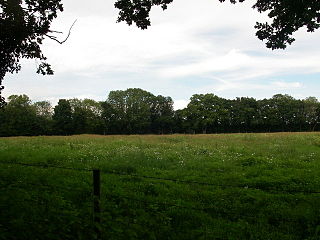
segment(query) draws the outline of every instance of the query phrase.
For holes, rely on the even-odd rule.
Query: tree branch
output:
[[[71,32],[71,31],[77,20],[78,19],[76,19],[71,26],[68,33],[67,37],[62,41],[58,40],[57,37],[46,34],[44,35],[51,39],[55,41],[60,44],[62,44],[66,42],[70,36]],[[51,31],[49,32],[56,33],[60,33],[62,32],[55,31]]]

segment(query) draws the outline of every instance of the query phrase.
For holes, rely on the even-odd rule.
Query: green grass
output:
[[[275,133],[273,134],[245,134],[142,136],[94,136],[88,135],[65,137],[20,137],[0,139],[0,161],[20,162],[32,164],[42,164],[78,168],[92,168],[132,175],[143,175],[187,181],[207,182],[213,185],[189,184],[112,174],[102,174],[102,239],[277,239],[320,239],[320,194],[304,192],[320,192],[320,133]],[[0,239],[94,239],[95,235],[92,218],[91,173],[59,169],[27,167],[17,165],[1,164],[0,169],[0,222]]]

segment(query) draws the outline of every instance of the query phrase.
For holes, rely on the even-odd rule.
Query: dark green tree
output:
[[[174,116],[173,101],[171,97],[165,97],[161,95],[157,96],[152,99],[151,108],[151,126],[152,130],[150,130],[154,133],[161,134],[168,133],[172,132],[173,122]]]
[[[225,100],[213,94],[195,94],[190,98],[190,102],[187,107],[187,117],[188,121],[192,127],[194,133],[223,132],[223,128],[224,130],[228,124],[229,112],[225,105]]]
[[[36,108],[32,105],[29,97],[25,95],[12,95],[8,97],[8,103],[5,107],[1,109],[0,114],[0,136],[20,136],[18,135],[29,136],[43,134],[36,114]]]
[[[48,101],[37,101],[39,102],[35,102],[33,105],[36,111],[37,118],[41,129],[42,134],[47,135],[48,135],[52,134],[53,122],[52,117],[53,113],[53,109],[51,103]]]
[[[190,128],[189,123],[187,117],[187,108],[183,108],[185,109],[179,109],[174,112],[173,120],[173,124],[172,128],[174,133],[188,133]]]
[[[60,99],[58,103],[59,104],[55,106],[54,111],[53,117],[54,125],[54,130],[55,134],[62,135],[69,135],[73,133],[73,128],[72,111],[71,106],[69,101],[65,99]]]
[[[311,131],[315,131],[315,130],[317,126],[320,122],[320,104],[316,97],[309,97],[304,100],[303,99],[304,106],[304,110],[305,122],[308,126],[308,128],[307,130]]]
[[[105,135],[106,134],[111,134],[120,133],[121,131],[121,130],[117,121],[119,119],[117,115],[116,114],[120,112],[118,111],[117,113],[116,108],[115,110],[112,104],[111,104],[107,101],[101,103],[102,111],[101,116],[104,124],[102,129],[102,133]]]
[[[285,95],[281,94],[275,94],[270,100],[270,104],[277,122],[277,124],[280,128],[277,130],[286,131],[293,125],[293,124],[298,113],[296,106],[296,100],[292,97],[286,94]]]
[[[150,132],[151,124],[151,113],[152,103],[155,96],[147,91],[137,88],[130,88],[124,91],[120,90],[116,91],[110,91],[107,102],[111,105],[115,112],[115,120],[118,124],[118,128],[122,129],[123,133],[129,133],[127,134],[137,133],[141,134]]]
[[[101,117],[102,109],[101,104],[93,100],[89,99],[80,100],[81,99],[76,99],[73,99],[69,100],[71,106],[72,112],[73,126],[74,132],[75,134],[92,133],[101,133],[101,129],[103,124]]]
[[[53,109],[51,103],[48,101],[39,101],[37,102],[36,102],[32,105],[35,107],[37,115],[40,116],[41,116],[47,119],[51,119],[53,114]]]
[[[232,123],[231,123],[233,127],[241,132],[249,132],[254,131],[258,123],[259,113],[258,115],[257,101],[253,98],[243,97],[239,98],[239,97],[235,99],[237,100],[232,101],[232,109],[229,110],[232,112],[231,120],[232,118]]]

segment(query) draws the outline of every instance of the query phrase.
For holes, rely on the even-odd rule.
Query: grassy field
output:
[[[102,215],[101,231],[103,239],[266,239],[290,239],[320,240],[320,133],[272,133],[270,134],[245,134],[142,136],[97,136],[87,135],[64,137],[24,137],[0,138],[0,162],[16,162],[32,164],[41,164],[75,168],[97,168],[102,170],[102,195],[101,199]],[[92,217],[92,177],[90,172],[53,168],[43,168],[0,163],[0,239],[95,239]],[[175,179],[179,181],[141,178],[137,176],[148,176],[167,179]],[[119,174],[109,174],[110,170]]]

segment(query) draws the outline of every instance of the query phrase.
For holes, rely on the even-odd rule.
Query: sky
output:
[[[320,30],[310,34],[304,28],[294,34],[296,41],[285,50],[269,50],[255,35],[254,23],[269,21],[265,14],[261,14],[252,8],[253,0],[233,5],[227,2],[221,3],[217,0],[174,0],[165,12],[159,7],[153,8],[151,14],[152,25],[146,30],[141,30],[134,26],[129,26],[124,23],[116,23],[118,10],[113,7],[115,0],[63,0],[64,10],[53,23],[52,29],[65,32],[58,37],[63,40],[73,22],[78,19],[67,42],[61,45],[49,39],[45,40],[42,49],[56,73],[52,76],[44,76],[36,74],[37,60],[22,60],[22,70],[17,74],[8,74],[4,80],[5,89],[3,93],[5,97],[15,94],[26,94],[34,101],[50,100],[54,105],[60,98],[89,98],[101,101],[106,100],[110,91],[131,88],[141,88],[154,94],[173,97],[175,110],[186,107],[192,94],[212,93],[221,97],[232,99],[239,97],[253,97],[257,99],[269,98],[278,93],[287,94],[300,99],[312,96],[320,99]]]

